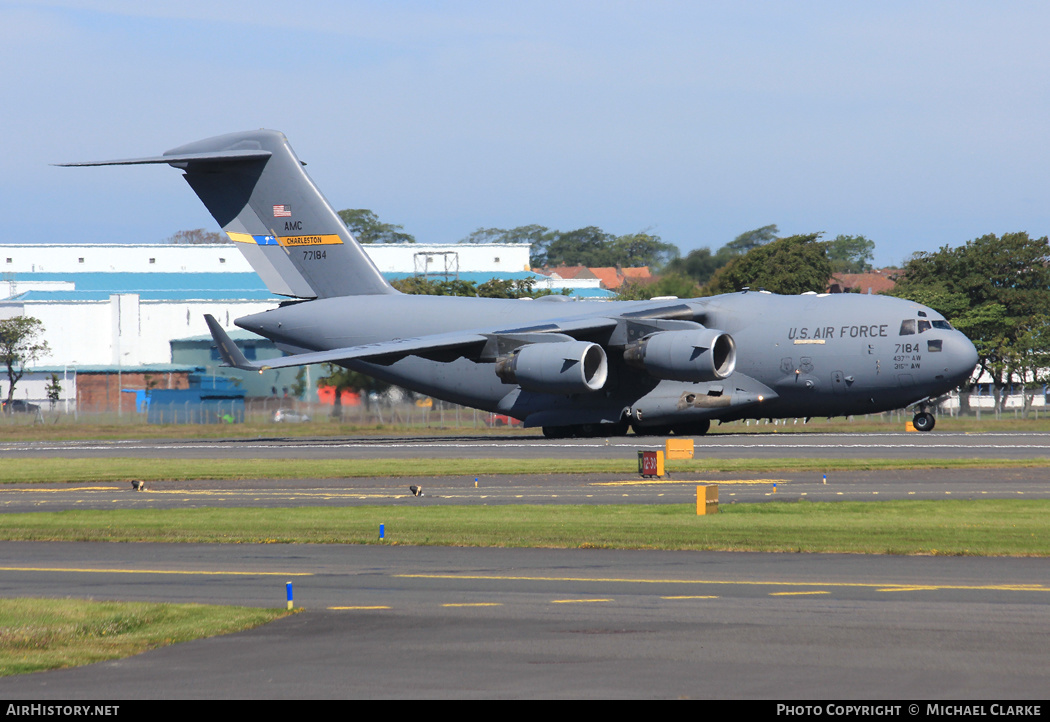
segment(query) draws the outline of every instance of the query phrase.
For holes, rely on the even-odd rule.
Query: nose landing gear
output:
[[[930,412],[922,411],[913,416],[913,426],[917,431],[928,432],[934,428],[935,424],[935,418]]]

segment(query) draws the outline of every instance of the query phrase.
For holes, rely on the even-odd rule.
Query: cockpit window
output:
[[[899,335],[912,335],[916,333],[916,321],[912,319],[903,320],[900,328]]]
[[[918,331],[920,334],[931,329],[931,325],[930,321],[926,320],[921,320],[921,318],[918,322]]]
[[[942,320],[933,320],[932,323],[934,329],[946,330],[950,330],[952,328],[948,321]]]

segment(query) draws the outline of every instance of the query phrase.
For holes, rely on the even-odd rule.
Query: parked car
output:
[[[289,423],[306,422],[310,421],[310,417],[306,414],[297,412],[291,409],[279,409],[274,413],[273,420],[275,422],[282,422]]]
[[[7,401],[3,401],[0,405],[5,413],[36,413],[40,410],[40,406],[23,400],[15,399],[11,401],[9,406]]]

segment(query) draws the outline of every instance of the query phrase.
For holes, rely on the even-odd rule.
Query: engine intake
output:
[[[704,382],[725,379],[735,371],[736,355],[735,343],[730,335],[716,329],[697,329],[655,332],[627,346],[624,351],[624,360],[629,365],[644,370],[656,378],[681,381]]]
[[[527,391],[567,394],[594,392],[604,387],[608,374],[608,361],[604,350],[598,344],[583,342],[555,342],[551,343],[535,343],[519,347],[509,354],[498,358],[495,365],[496,375],[506,383],[517,384]]]

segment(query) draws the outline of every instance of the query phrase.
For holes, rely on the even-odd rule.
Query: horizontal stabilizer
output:
[[[53,164],[62,167],[81,167],[123,165],[158,164],[183,164],[195,162],[231,162],[266,159],[272,155],[271,151],[259,149],[247,149],[245,150],[228,150],[216,152],[188,153],[129,159]]]

